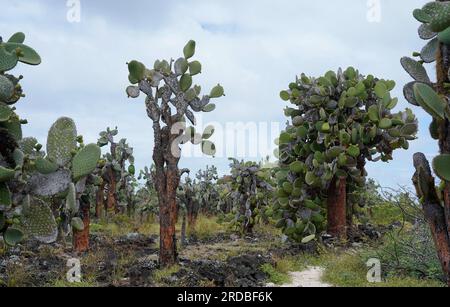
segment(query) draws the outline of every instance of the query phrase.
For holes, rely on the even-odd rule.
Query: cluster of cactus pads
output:
[[[233,162],[230,164],[231,170],[231,177],[227,179],[231,184],[231,192],[230,196],[234,203],[233,213],[235,213],[235,218],[232,224],[242,233],[247,234],[252,233],[254,227],[265,215],[270,203],[274,189],[271,183],[271,175],[269,169],[264,169],[260,163],[239,161],[235,159],[229,159]]]
[[[282,132],[278,140],[280,167],[276,175],[278,203],[274,208],[282,217],[278,225],[283,229],[285,234],[297,241],[309,240],[325,228],[327,208],[327,191],[340,177],[347,181],[347,194],[359,186],[364,186],[366,176],[365,165],[366,161],[390,161],[395,149],[401,148],[408,149],[410,140],[414,140],[418,129],[417,121],[411,110],[396,113],[392,112],[399,100],[390,95],[395,86],[395,81],[378,79],[371,75],[365,77],[352,67],[344,71],[340,69],[337,73],[330,71],[320,78],[311,78],[303,74],[289,85],[289,89],[281,92],[280,96],[285,101],[289,101],[295,107],[286,108],[285,113],[290,119],[286,130]]]
[[[0,233],[7,244],[13,245],[19,242],[25,237],[30,237],[45,243],[50,243],[56,241],[58,234],[58,226],[52,211],[47,204],[49,199],[60,198],[67,198],[66,203],[67,216],[72,216],[71,222],[74,227],[81,228],[77,215],[77,197],[76,192],[82,188],[82,179],[88,175],[95,167],[100,154],[100,149],[95,145],[77,147],[77,141],[81,139],[77,137],[75,123],[70,118],[61,118],[53,125],[48,134],[47,153],[42,151],[42,147],[35,138],[22,136],[22,125],[28,123],[16,114],[14,106],[24,95],[19,83],[22,78],[8,74],[19,62],[31,65],[37,65],[41,63],[41,59],[35,50],[24,44],[25,37],[24,33],[16,33],[6,42],[0,39],[0,136],[1,140],[0,171]]]
[[[406,99],[412,104],[421,107],[434,118],[430,126],[430,134],[434,139],[439,140],[440,136],[440,128],[444,123],[450,119],[450,106],[446,97],[437,93],[438,87],[444,85],[433,83],[427,73],[423,64],[435,62],[441,45],[450,46],[450,2],[435,2],[428,3],[421,9],[414,10],[414,16],[418,21],[422,23],[419,29],[419,37],[429,41],[419,54],[419,51],[413,54],[421,59],[418,61],[408,57],[401,58],[401,63],[404,68],[414,80],[406,85],[404,91]],[[435,158],[433,162],[433,167],[436,174],[443,180],[450,182],[450,154],[444,153]],[[439,69],[438,71],[443,79],[450,79],[450,70],[442,71]]]
[[[128,63],[129,73],[129,80],[133,85],[129,86],[126,90],[128,97],[134,98],[138,98],[141,92],[147,95],[146,102],[147,112],[149,116],[155,123],[161,120],[167,124],[169,122],[175,123],[185,121],[186,116],[192,125],[196,126],[196,120],[194,112],[204,112],[208,113],[216,110],[216,105],[210,102],[212,99],[224,96],[224,88],[219,84],[212,89],[209,95],[205,95],[200,98],[201,90],[201,86],[197,85],[193,85],[193,77],[202,72],[202,66],[200,62],[191,60],[195,53],[196,43],[190,40],[184,48],[184,56],[175,61],[157,60],[154,64],[153,69],[149,69],[142,63],[134,60]],[[203,133],[196,133],[195,127],[188,127],[184,129],[184,135],[180,143],[183,144],[190,142],[195,145],[202,144],[202,151],[208,155],[215,155],[216,151],[215,146],[209,139],[214,134],[214,127],[208,126]],[[170,104],[175,108],[177,114],[171,115]],[[161,105],[158,105],[158,99],[161,99]]]

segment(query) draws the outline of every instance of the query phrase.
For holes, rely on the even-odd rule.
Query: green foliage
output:
[[[295,106],[286,108],[285,113],[291,120],[278,139],[280,166],[276,176],[278,187],[278,203],[275,207],[274,216],[282,217],[278,224],[290,238],[300,242],[305,238],[324,230],[325,224],[327,191],[335,178],[347,178],[347,190],[349,194],[365,184],[367,174],[364,168],[365,161],[390,161],[394,150],[409,147],[409,141],[414,140],[418,129],[417,121],[411,110],[395,113],[391,112],[398,103],[398,98],[392,98],[391,93],[395,86],[394,81],[378,79],[371,75],[365,77],[351,67],[344,71],[340,69],[337,73],[330,71],[320,78],[309,78],[303,74],[289,85],[289,89],[282,92],[281,97],[290,101]]]

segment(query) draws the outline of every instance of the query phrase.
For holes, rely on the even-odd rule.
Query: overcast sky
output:
[[[384,186],[409,185],[413,171],[411,158],[414,152],[421,151],[432,157],[437,151],[437,146],[428,133],[429,117],[423,111],[408,104],[402,96],[402,87],[411,80],[398,63],[401,57],[420,50],[425,43],[417,37],[417,23],[410,12],[428,2],[416,0],[381,0],[381,22],[368,22],[368,0],[307,1],[303,0],[200,0],[130,1],[81,0],[81,22],[70,23],[67,18],[66,0],[0,0],[2,15],[0,22],[1,36],[7,38],[16,31],[27,33],[27,42],[41,53],[43,61],[39,67],[19,66],[14,73],[24,74],[23,86],[28,96],[18,104],[18,112],[30,122],[25,129],[25,135],[34,136],[44,143],[48,129],[59,116],[69,116],[75,120],[80,134],[84,135],[86,142],[95,142],[99,132],[109,126],[119,128],[121,137],[125,137],[134,148],[138,168],[152,164],[153,133],[151,123],[146,114],[143,99],[128,100],[124,91],[128,83],[126,61],[137,59],[151,66],[156,59],[179,58],[186,42],[191,39],[197,40],[197,59],[203,63],[203,73],[194,80],[207,91],[219,82],[225,87],[227,96],[217,101],[217,110],[202,117],[202,123],[215,122],[220,126],[236,122],[265,124],[278,123],[282,129],[286,120],[283,114],[284,103],[279,99],[279,92],[303,72],[313,77],[343,67],[354,66],[364,73],[397,81],[396,93],[401,102],[397,108],[412,107],[420,121],[419,139],[411,144],[410,151],[397,151],[392,162],[369,165],[368,173]],[[196,170],[210,164],[216,164],[222,174],[228,171],[227,158],[202,158],[182,158],[180,166]],[[246,154],[243,158],[255,160],[261,158]],[[256,140],[247,140],[249,146],[255,146]],[[269,133],[266,140],[272,144],[273,138]]]

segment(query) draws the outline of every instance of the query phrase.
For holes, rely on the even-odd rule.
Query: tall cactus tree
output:
[[[153,69],[147,69],[144,64],[134,60],[128,63],[130,85],[126,91],[129,97],[138,98],[141,92],[147,96],[145,102],[148,115],[153,122],[154,140],[153,160],[155,165],[155,186],[158,193],[160,212],[160,266],[172,266],[177,260],[175,232],[177,209],[176,194],[182,173],[178,166],[181,150],[179,146],[190,141],[194,144],[201,144],[203,152],[210,155],[215,155],[215,145],[208,140],[212,134],[211,130],[200,134],[196,133],[193,127],[186,128],[186,117],[195,127],[196,121],[194,112],[211,112],[216,108],[215,104],[210,103],[210,99],[224,96],[224,88],[219,85],[213,88],[210,94],[199,98],[201,87],[193,84],[193,77],[203,71],[200,62],[191,60],[195,53],[196,43],[190,40],[183,50],[184,56],[175,61],[157,60],[154,64]]]
[[[119,203],[121,197],[122,199],[124,194],[128,193],[127,189],[130,178],[134,176],[135,172],[133,150],[127,143],[127,139],[121,139],[118,143],[113,139],[119,133],[117,128],[113,129],[107,128],[106,131],[100,132],[100,137],[97,143],[100,148],[109,145],[110,152],[106,153],[103,160],[106,162],[102,165],[101,172],[103,179],[103,183],[101,187],[106,188],[107,194],[107,199],[105,207],[105,211],[112,211],[116,212],[120,212]],[[101,211],[101,206],[103,203],[103,199],[105,192],[99,189],[97,194],[98,198],[97,208],[97,212]]]
[[[418,61],[408,57],[401,58],[401,63],[405,70],[413,77],[414,81],[406,85],[404,91],[406,99],[413,105],[422,107],[433,119],[430,128],[431,136],[439,142],[440,155],[435,158],[432,163],[434,171],[441,181],[441,185],[436,189],[435,184],[435,179],[432,173],[430,165],[424,154],[418,152],[414,156],[414,166],[416,170],[413,180],[418,195],[422,202],[425,216],[430,226],[439,257],[449,285],[450,287],[450,106],[449,102],[450,92],[450,2],[444,1],[434,1],[427,4],[420,9],[416,9],[413,14],[416,19],[422,23],[419,28],[419,37],[428,41],[419,54],[417,51],[414,56],[420,57]],[[423,64],[436,62],[437,79],[436,83],[432,82]]]
[[[270,181],[270,175],[262,169],[261,163],[239,161],[235,159],[229,159],[233,162],[230,164],[231,170],[231,177],[228,178],[231,180],[232,190],[231,197],[235,204],[234,210],[235,216],[234,224],[237,230],[243,234],[252,234],[254,227],[259,219],[263,216],[272,199],[274,189],[273,188]]]
[[[289,89],[281,92],[281,98],[292,103],[294,108],[286,108],[285,113],[290,119],[287,128],[279,137],[279,149],[280,169],[277,173],[279,204],[275,208],[282,217],[279,224],[290,237],[299,241],[309,241],[320,231],[325,229],[325,216],[328,222],[328,231],[331,235],[346,239],[351,206],[347,206],[347,194],[352,192],[357,186],[364,186],[367,173],[365,169],[366,161],[390,161],[395,149],[402,148],[408,149],[408,141],[413,140],[417,131],[417,120],[409,108],[404,112],[392,113],[399,100],[391,97],[390,91],[395,87],[395,82],[387,80],[380,80],[371,75],[365,77],[352,67],[344,71],[340,69],[337,73],[330,71],[320,78],[310,78],[303,74],[294,82],[289,85]]]

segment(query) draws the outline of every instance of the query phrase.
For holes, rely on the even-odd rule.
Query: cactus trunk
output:
[[[116,183],[114,171],[111,167],[109,170],[109,181],[108,188],[107,205],[107,209],[108,211],[117,213],[118,209],[117,207],[116,192]]]
[[[346,191],[346,179],[342,178],[340,179],[335,179],[331,183],[328,193],[328,198],[327,202],[328,208],[328,233],[333,236],[342,239],[347,239],[347,215],[346,202],[347,198]]]
[[[195,231],[198,214],[199,207],[197,203],[191,199],[189,199],[186,208],[187,206],[187,216],[188,228],[188,232],[189,234],[193,234]]]
[[[90,204],[86,203],[81,200],[81,204],[80,213],[81,213],[84,226],[84,229],[81,231],[74,230],[73,237],[73,248],[75,252],[82,253],[88,251],[89,247],[90,220]]]
[[[96,196],[96,202],[95,217],[98,219],[102,217],[104,205],[104,193],[105,185],[103,182],[98,189]]]

